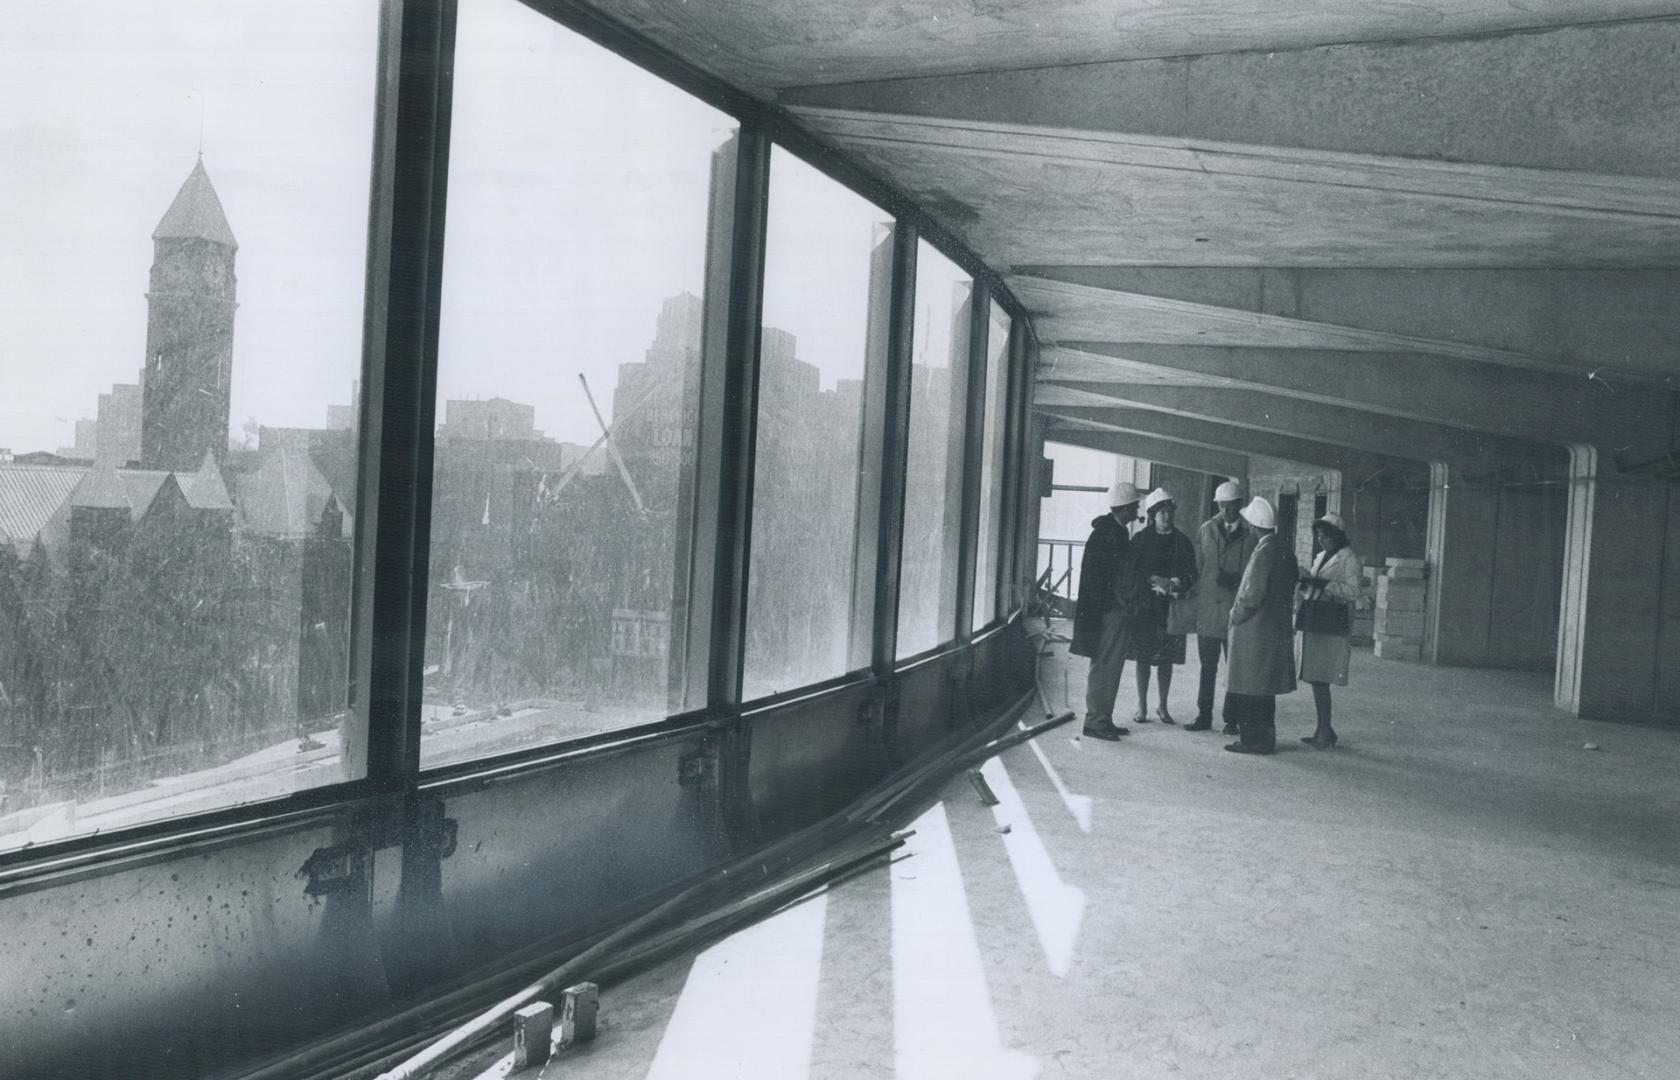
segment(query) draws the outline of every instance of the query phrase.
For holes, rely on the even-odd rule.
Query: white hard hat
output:
[[[1312,527],[1329,526],[1341,535],[1341,544],[1347,544],[1347,526],[1342,525],[1342,515],[1332,511],[1331,514],[1325,514],[1312,523]]]
[[[1276,528],[1276,521],[1274,509],[1268,500],[1256,495],[1240,513],[1243,518],[1251,525],[1257,528],[1272,529]]]
[[[1241,487],[1235,480],[1227,480],[1218,486],[1214,495],[1214,502],[1240,501],[1241,497]]]
[[[1163,487],[1154,490],[1145,498],[1143,509],[1146,516],[1150,514],[1158,505],[1165,503],[1175,503],[1170,493]]]
[[[1140,501],[1140,493],[1134,484],[1126,481],[1117,481],[1111,488],[1109,492],[1109,504],[1110,508],[1136,504]]]

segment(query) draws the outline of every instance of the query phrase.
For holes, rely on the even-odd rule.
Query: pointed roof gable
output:
[[[83,476],[69,496],[68,502],[71,507],[81,508],[121,509],[132,512],[132,504],[128,488],[108,460],[94,463]]]
[[[304,450],[290,447],[266,455],[256,472],[239,478],[239,507],[247,528],[255,533],[294,538],[313,536],[328,500],[334,497],[333,490]]]
[[[150,506],[168,473],[154,470],[133,470],[123,469],[116,474],[126,490],[130,506],[138,513],[143,513],[146,508]]]
[[[142,521],[167,513],[175,505],[187,505],[188,501],[182,486],[175,474],[164,474],[153,492],[149,501],[144,504],[135,503],[137,507],[144,506],[135,515]]]
[[[229,496],[223,475],[211,452],[207,451],[199,471],[194,474],[178,474],[183,493],[189,506],[201,510],[233,510],[234,506]]]
[[[174,238],[205,239],[237,250],[238,245],[228,224],[218,197],[200,159],[196,164],[153,233],[153,239]]]

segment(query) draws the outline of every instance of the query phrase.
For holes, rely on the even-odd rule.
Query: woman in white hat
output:
[[[1296,671],[1293,644],[1292,599],[1299,566],[1289,546],[1275,534],[1276,516],[1270,502],[1256,495],[1240,514],[1261,536],[1242,577],[1231,612],[1225,715],[1239,724],[1240,741],[1226,745],[1224,750],[1247,754],[1271,754],[1275,749],[1275,695],[1296,690]]]
[[[1300,631],[1299,678],[1312,686],[1317,722],[1314,734],[1301,739],[1318,750],[1328,750],[1336,744],[1338,736],[1331,725],[1331,684],[1347,686],[1351,651],[1349,637],[1352,607],[1362,602],[1365,595],[1361,562],[1349,546],[1341,515],[1331,512],[1314,521],[1312,525],[1319,552],[1298,588],[1302,601],[1327,601],[1343,608],[1339,620],[1329,620]]]
[[[1195,549],[1188,537],[1174,526],[1175,502],[1165,488],[1157,488],[1146,497],[1143,504],[1146,524],[1132,539],[1139,572],[1147,581],[1146,601],[1132,627],[1130,658],[1136,662],[1137,711],[1133,722],[1149,724],[1148,691],[1151,668],[1155,671],[1159,693],[1156,716],[1163,724],[1175,724],[1167,705],[1175,666],[1186,661],[1186,634],[1169,632],[1168,624],[1171,601],[1188,595],[1197,580]]]

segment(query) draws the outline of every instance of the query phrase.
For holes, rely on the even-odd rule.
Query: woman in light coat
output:
[[[1296,690],[1292,593],[1298,578],[1298,563],[1286,542],[1275,534],[1275,513],[1270,503],[1257,495],[1242,512],[1243,518],[1261,537],[1244,572],[1231,612],[1225,719],[1239,725],[1240,741],[1224,746],[1227,751],[1249,754],[1271,754],[1275,749],[1275,696]]]
[[[1365,593],[1361,561],[1348,545],[1348,540],[1340,514],[1328,513],[1312,523],[1315,537],[1321,550],[1314,560],[1309,574],[1303,578],[1298,589],[1303,599],[1324,599],[1347,606],[1350,625],[1353,606],[1363,602]],[[1347,686],[1351,652],[1349,634],[1304,631],[1300,633],[1299,678],[1312,686],[1317,719],[1315,733],[1301,740],[1319,750],[1327,750],[1336,744],[1338,736],[1331,725],[1331,684]]]

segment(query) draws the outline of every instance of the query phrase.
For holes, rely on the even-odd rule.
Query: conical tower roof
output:
[[[231,231],[216,193],[200,158],[178,192],[174,200],[154,231],[153,239],[176,238],[205,239],[237,250],[238,244]]]

